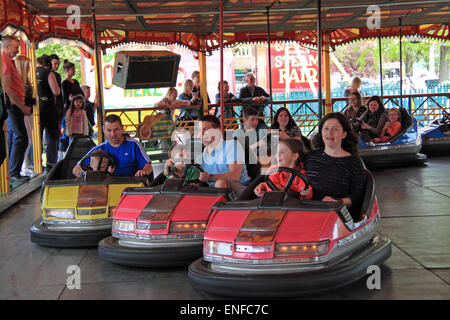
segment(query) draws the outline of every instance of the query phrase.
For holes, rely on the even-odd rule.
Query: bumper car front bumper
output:
[[[109,262],[122,265],[138,267],[166,267],[187,266],[193,261],[202,256],[203,244],[203,234],[201,237],[180,239],[160,239],[144,240],[136,239],[118,238],[111,236],[104,239],[99,243],[98,252],[100,258]]]
[[[333,289],[349,284],[367,275],[367,268],[372,265],[380,265],[391,256],[391,241],[387,238],[380,236],[375,236],[368,245],[355,252],[345,259],[331,266],[322,265],[309,268],[299,268],[297,272],[293,269],[286,271],[290,267],[280,266],[280,273],[274,272],[275,266],[268,273],[260,272],[252,274],[248,273],[240,274],[215,271],[214,263],[210,263],[201,258],[192,263],[189,267],[188,277],[192,286],[196,289],[223,296],[246,297],[285,297],[298,296]]]
[[[421,140],[419,138],[418,141],[396,145],[385,144],[381,145],[376,145],[367,149],[360,149],[359,154],[364,161],[365,165],[370,168],[387,167],[402,166],[408,164],[423,164],[427,161],[427,156],[419,152],[422,146]]]
[[[33,224],[30,229],[31,241],[40,245],[49,247],[72,248],[95,247],[97,246],[99,241],[111,234],[112,219],[107,219],[87,221],[78,221],[78,223],[73,223],[75,221],[58,223],[46,223],[41,216]]]
[[[421,152],[431,156],[448,155],[450,154],[450,137],[442,137],[440,138],[431,138],[423,139],[422,147]]]

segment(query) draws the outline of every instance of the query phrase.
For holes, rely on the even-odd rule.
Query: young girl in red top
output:
[[[298,138],[287,138],[279,141],[278,150],[276,155],[279,168],[280,167],[287,167],[296,170],[303,175],[306,175],[302,162],[302,158],[306,154],[303,142]],[[296,192],[300,193],[299,199],[303,200],[308,200],[312,198],[313,194],[311,186],[305,190],[305,183],[298,177],[295,178],[290,188],[290,192]],[[289,180],[291,174],[284,172],[275,172],[269,176],[270,180],[277,186],[279,190],[284,190]],[[259,198],[263,195],[265,191],[271,191],[270,187],[264,182],[258,185],[255,189],[255,193]]]
[[[381,133],[379,139],[378,137],[371,140],[375,143],[383,143],[387,142],[394,136],[402,130],[402,126],[400,120],[400,111],[398,108],[394,107],[389,109],[388,114],[388,120],[384,126]]]
[[[66,135],[72,138],[76,135],[89,135],[89,126],[87,117],[86,113],[84,109],[84,96],[78,95],[73,98],[69,109],[66,114]]]

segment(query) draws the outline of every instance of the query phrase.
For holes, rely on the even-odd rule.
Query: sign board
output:
[[[317,93],[318,81],[318,56],[317,52],[297,45],[293,45],[290,47],[274,44],[276,45],[271,46],[271,60],[272,88],[273,92],[307,91],[312,91]]]
[[[172,133],[175,129],[175,124],[171,121],[166,121],[168,120],[163,121],[166,115],[163,114],[156,115],[149,115],[145,117],[142,123],[138,126],[137,131],[137,137],[141,140],[158,139],[156,138],[170,137]]]

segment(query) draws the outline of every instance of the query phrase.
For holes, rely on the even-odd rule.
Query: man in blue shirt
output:
[[[247,185],[250,181],[245,164],[244,153],[240,144],[234,140],[230,140],[224,141],[220,129],[220,122],[216,117],[209,115],[201,117],[200,130],[202,142],[205,147],[202,156],[202,161],[201,165],[204,172],[200,173],[199,181],[208,182],[210,186],[218,188],[226,188],[232,186],[233,183],[238,183],[242,185]]]
[[[124,130],[120,118],[116,115],[110,115],[105,118],[103,128],[104,133],[107,140],[104,142],[91,149],[88,153],[89,154],[96,150],[103,150],[115,159],[115,166],[114,175],[121,176],[140,176],[149,175],[152,171],[151,161],[141,144],[137,141],[123,135]],[[73,169],[72,173],[77,177],[82,176],[85,172],[82,170],[81,165],[89,165],[89,161],[87,158],[86,161],[82,163],[78,162]]]

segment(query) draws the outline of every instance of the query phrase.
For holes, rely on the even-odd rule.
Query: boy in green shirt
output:
[[[166,162],[164,168],[164,174],[168,179],[172,179],[176,178],[178,179],[182,179],[184,174],[184,180],[189,181],[195,181],[199,179],[199,175],[200,171],[196,168],[194,166],[190,166],[185,170],[186,163],[191,163],[188,150],[185,147],[174,144],[168,151],[169,158]]]

